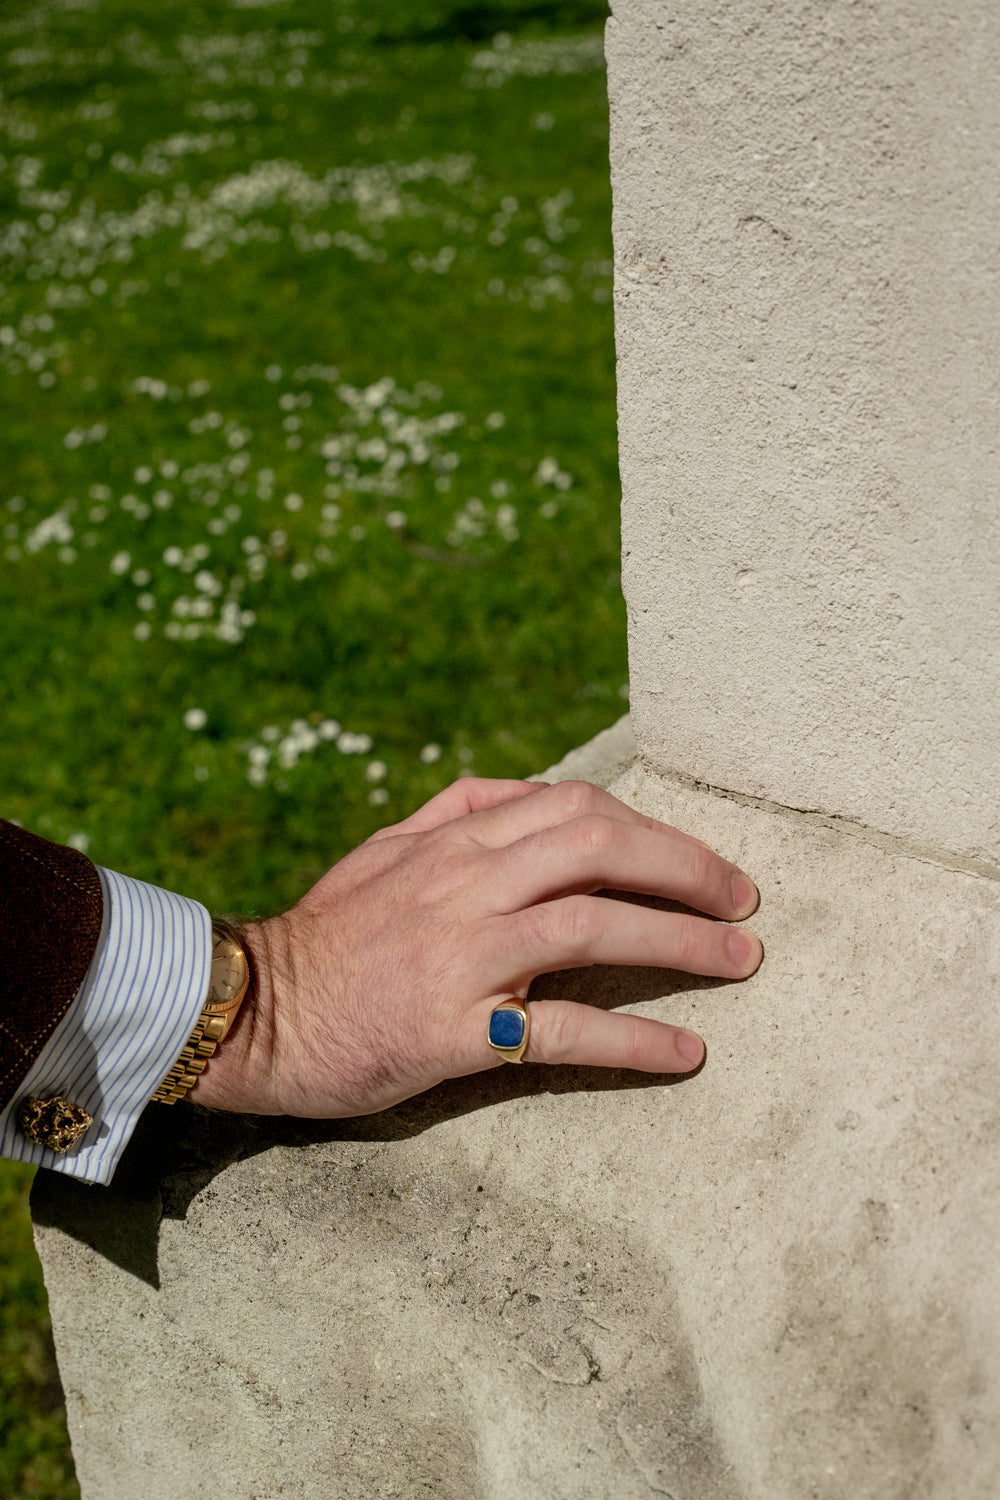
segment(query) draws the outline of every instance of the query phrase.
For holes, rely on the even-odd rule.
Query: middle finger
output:
[[[756,908],[757,889],[741,870],[696,840],[672,837],[673,830],[660,826],[649,828],[598,815],[589,815],[567,823],[543,828],[502,849],[490,851],[490,900],[495,910],[515,911],[553,898],[608,888],[638,892],[677,901],[728,921],[743,919]]]

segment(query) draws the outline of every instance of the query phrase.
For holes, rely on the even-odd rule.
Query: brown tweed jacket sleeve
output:
[[[49,842],[0,818],[0,1110],[6,1106],[69,1007],[88,969],[100,936],[103,913],[102,889],[95,866],[80,852]]]

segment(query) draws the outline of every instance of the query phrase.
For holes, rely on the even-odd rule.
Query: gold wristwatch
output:
[[[252,969],[249,956],[235,929],[222,919],[213,919],[213,949],[211,962],[209,991],[197,1023],[177,1061],[152,1096],[153,1101],[171,1104],[184,1097],[193,1086],[221,1042],[226,1038],[251,987]]]

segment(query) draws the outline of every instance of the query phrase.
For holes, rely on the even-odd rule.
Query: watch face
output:
[[[249,977],[249,967],[245,956],[239,945],[227,935],[216,931],[213,935],[213,947],[208,1004],[226,1006],[241,999],[246,990]]]

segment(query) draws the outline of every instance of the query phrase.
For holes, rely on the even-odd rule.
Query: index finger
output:
[[[590,815],[609,817],[633,826],[671,835],[675,839],[708,849],[704,841],[645,814],[592,783],[578,779],[554,783],[530,783],[538,788],[540,794],[518,804],[506,802],[480,809],[469,826],[470,834],[479,842],[491,848],[503,847],[534,833]]]
[[[602,887],[643,892],[675,899],[727,920],[744,919],[756,909],[760,897],[751,878],[701,840],[646,815],[590,783],[568,781],[551,786],[536,797],[504,804],[480,813],[467,825],[477,841],[505,857],[494,864],[491,891],[508,911],[572,891],[593,891]]]
[[[469,814],[474,814],[511,800],[524,798],[540,790],[540,784],[523,780],[492,779],[468,776],[458,779],[426,802],[412,814],[400,822],[381,829],[371,836],[371,842],[401,834],[425,832]]]

